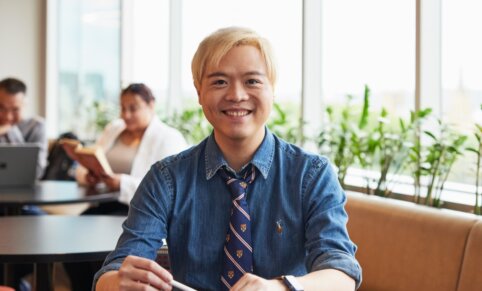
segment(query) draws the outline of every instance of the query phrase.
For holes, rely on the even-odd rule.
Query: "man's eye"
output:
[[[215,85],[222,85],[226,84],[226,81],[224,80],[216,80],[212,83]]]
[[[249,79],[247,82],[247,84],[252,85],[256,85],[262,83],[258,80],[254,79]]]

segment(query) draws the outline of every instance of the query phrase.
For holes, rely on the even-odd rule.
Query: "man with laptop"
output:
[[[44,121],[39,117],[25,118],[21,115],[25,104],[26,86],[24,82],[14,78],[7,78],[0,81],[0,191],[2,187],[23,186],[31,186],[34,181],[42,176],[47,162],[47,158],[48,145],[45,130]],[[29,290],[21,281],[21,278],[32,271],[30,264],[15,265],[12,275],[13,283],[18,290]],[[38,215],[44,212],[37,207],[28,205],[22,209],[22,214]],[[0,277],[1,281],[4,269],[0,264]]]
[[[0,144],[24,145],[29,144],[40,146],[36,168],[36,177],[40,179],[46,166],[48,146],[45,130],[44,122],[40,117],[24,118],[22,113],[25,102],[26,86],[23,81],[13,78],[7,78],[0,81]]]

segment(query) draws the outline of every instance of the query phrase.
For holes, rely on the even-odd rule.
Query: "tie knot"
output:
[[[246,188],[254,181],[255,177],[255,168],[253,164],[249,170],[246,170],[242,178],[237,178],[232,175],[226,168],[222,168],[219,172],[222,178],[224,179],[230,190],[231,194],[233,200],[238,199],[244,199],[245,197]]]

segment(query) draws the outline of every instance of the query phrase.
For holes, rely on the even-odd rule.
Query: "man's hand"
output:
[[[282,281],[277,279],[268,280],[252,274],[250,273],[246,273],[239,280],[229,291],[236,291],[241,290],[245,291],[252,290],[274,290],[272,291],[278,290],[283,291],[288,290]]]
[[[173,279],[172,275],[169,272],[153,261],[145,258],[134,256],[127,256],[121,267],[118,271],[114,271],[108,272],[101,276],[96,286],[96,291],[119,290],[164,290],[169,291],[173,289],[171,283]]]

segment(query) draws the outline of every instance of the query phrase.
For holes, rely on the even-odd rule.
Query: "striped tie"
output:
[[[224,265],[221,277],[222,285],[224,290],[228,290],[247,272],[253,272],[251,237],[251,230],[249,210],[246,199],[246,187],[253,182],[255,178],[255,167],[252,165],[250,170],[246,172],[243,178],[239,179],[231,177],[225,169],[221,169],[219,172],[226,182],[230,190],[232,201],[230,221],[224,248]]]

